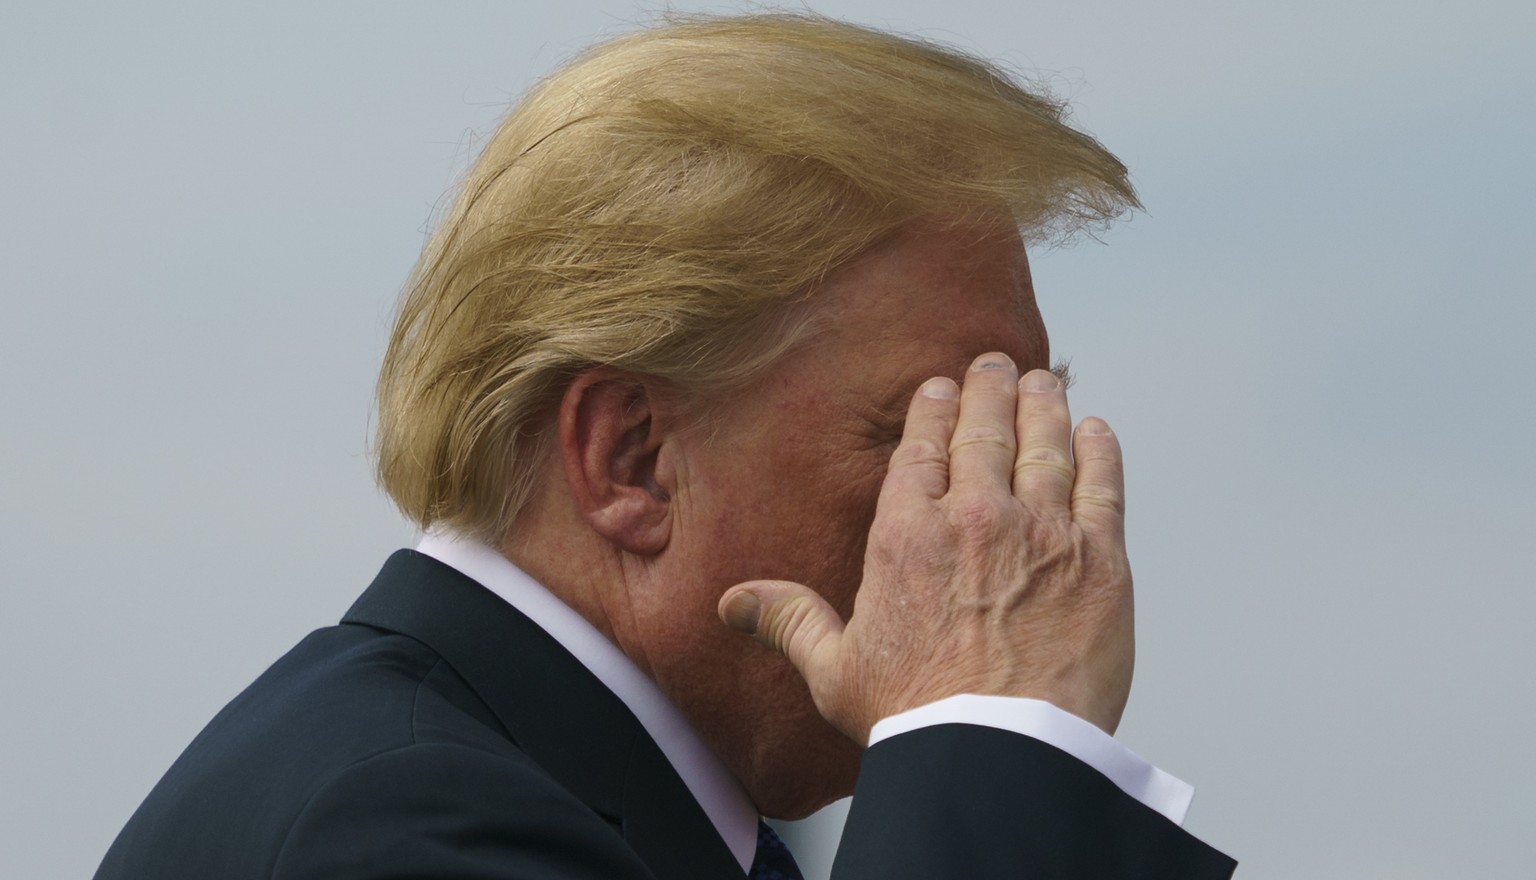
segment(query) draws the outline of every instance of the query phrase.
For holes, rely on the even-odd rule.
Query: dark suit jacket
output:
[[[291,880],[541,878],[741,878],[740,867],[661,752],[624,704],[540,628],[480,585],[428,556],[400,550],[338,625],[312,633],[217,715],[175,763],[121,832],[96,874],[97,880]],[[1068,755],[1029,738],[969,725],[947,725],[897,736],[868,750],[835,871],[838,878],[1131,877],[1227,877],[1233,864]]]

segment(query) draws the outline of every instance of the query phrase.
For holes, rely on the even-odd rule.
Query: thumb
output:
[[[831,684],[844,627],[842,619],[826,600],[806,586],[786,581],[755,581],[739,584],[726,591],[716,608],[722,620],[734,629],[752,635],[761,643],[786,656],[816,693],[826,684]]]

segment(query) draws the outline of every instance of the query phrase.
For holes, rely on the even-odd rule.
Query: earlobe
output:
[[[638,555],[653,555],[664,549],[670,536],[671,504],[670,488],[658,477],[658,461],[663,451],[666,414],[652,384],[641,378],[603,367],[579,375],[566,390],[559,409],[559,443],[568,485],[580,514],[593,530],[621,550]]]

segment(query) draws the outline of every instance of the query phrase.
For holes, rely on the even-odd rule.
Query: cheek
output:
[[[719,591],[748,579],[782,579],[804,584],[820,593],[847,619],[862,575],[864,548],[891,450],[886,446],[871,445],[856,425],[846,425],[834,414],[801,401],[778,408],[749,443],[728,450],[709,484],[714,521],[707,524],[706,557],[716,571]]]
[[[852,612],[855,596],[862,578],[865,545],[874,514],[884,469],[874,475],[865,470],[856,475],[843,474],[843,480],[823,482],[807,500],[796,545],[797,555],[808,573],[808,579],[800,581],[821,593],[846,621]]]

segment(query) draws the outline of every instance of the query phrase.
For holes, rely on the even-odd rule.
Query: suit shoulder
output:
[[[414,639],[361,626],[345,624],[315,631],[282,657],[220,712],[188,750],[189,754],[201,751],[246,757],[278,749],[287,760],[297,757],[293,749],[312,750],[327,768],[415,742],[422,692],[443,693],[443,699],[459,705],[480,723],[495,723],[490,714],[432,650]]]
[[[283,656],[217,714],[170,768],[129,821],[108,853],[98,877],[156,876],[168,879],[188,876],[263,877],[285,835],[307,802],[345,771],[379,756],[425,743],[452,743],[509,761],[526,760],[499,727],[493,714],[435,652],[413,639],[363,626],[345,624],[316,631]]]
[[[642,878],[650,875],[616,829],[520,753],[494,752],[462,743],[428,741],[381,753],[340,769],[313,793],[293,822],[279,850],[272,874],[274,880],[368,877],[387,864],[392,876],[457,877],[557,876],[563,878]]]

